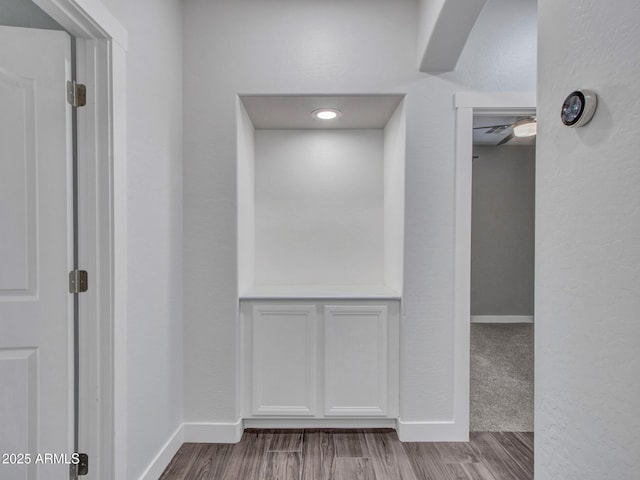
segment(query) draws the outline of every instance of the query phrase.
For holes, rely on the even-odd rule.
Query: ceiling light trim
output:
[[[341,117],[342,113],[340,110],[333,108],[320,108],[312,111],[312,116],[317,119],[325,121],[334,120]]]

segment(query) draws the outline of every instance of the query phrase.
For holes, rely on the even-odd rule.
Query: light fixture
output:
[[[595,113],[597,105],[597,97],[594,92],[587,90],[576,90],[567,96],[563,104],[561,112],[561,119],[564,125],[571,127],[580,127],[588,123]]]
[[[342,113],[339,109],[326,108],[321,109],[313,110],[312,115],[314,117],[323,120],[331,120],[340,117]]]
[[[537,131],[537,123],[535,119],[531,118],[523,119],[516,122],[513,127],[513,134],[517,137],[528,137],[536,135]]]

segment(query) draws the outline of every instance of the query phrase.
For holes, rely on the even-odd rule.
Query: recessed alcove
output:
[[[237,106],[238,152],[238,277],[240,298],[400,298],[402,293],[404,209],[405,121],[403,95],[287,96],[250,96],[239,96]],[[334,108],[342,113],[337,119],[324,121],[313,117],[312,112],[320,108]]]

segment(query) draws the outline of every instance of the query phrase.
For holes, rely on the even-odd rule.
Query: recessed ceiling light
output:
[[[537,131],[537,123],[535,119],[522,119],[515,123],[513,127],[513,132],[516,137],[527,137],[536,135]]]
[[[341,111],[336,109],[326,108],[321,109],[313,110],[312,115],[314,117],[323,120],[331,120],[337,118],[341,116]]]

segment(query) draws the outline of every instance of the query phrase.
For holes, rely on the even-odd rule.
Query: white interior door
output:
[[[66,101],[66,81],[70,76],[70,38],[65,32],[5,27],[0,27],[0,455],[0,479],[67,479],[73,444],[73,323],[72,296],[68,292],[67,276],[72,264],[72,199],[71,108]]]

